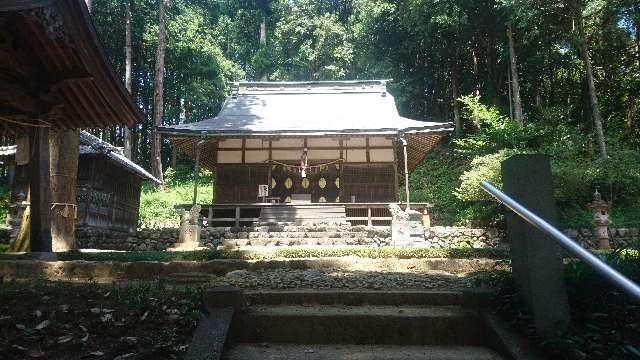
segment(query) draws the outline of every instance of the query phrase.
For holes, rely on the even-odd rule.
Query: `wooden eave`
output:
[[[22,71],[14,85],[5,80],[0,85],[0,116],[13,121],[1,121],[20,127],[19,123],[38,124],[50,124],[52,128],[106,128],[117,124],[131,125],[142,118],[142,114],[119,78],[114,72],[100,45],[84,0],[5,0],[0,3],[0,27],[0,35],[17,43],[24,59],[33,63],[30,71]],[[6,62],[4,68],[0,62],[0,75],[12,73],[12,63]],[[20,97],[7,95],[12,86]],[[13,66],[21,60],[15,59]],[[9,54],[15,49],[8,48]]]
[[[225,139],[241,138],[245,137],[250,138],[256,138],[263,137],[275,140],[279,138],[292,137],[290,134],[268,134],[270,135],[252,133],[247,135],[213,136],[200,136],[180,134],[170,134],[169,138],[172,144],[179,150],[191,158],[195,159],[197,143],[204,140],[204,144],[201,146],[200,159],[203,166],[214,171],[217,161],[218,141]],[[410,171],[416,168],[433,148],[449,131],[447,129],[439,131],[416,131],[404,133],[406,139],[408,144],[407,148],[408,166]],[[386,135],[387,137],[391,136],[396,140],[402,135],[396,131],[394,132],[365,133],[349,134],[333,134],[336,136],[354,137],[359,136]],[[402,145],[400,141],[394,141],[394,146],[399,165],[404,166],[403,153]],[[305,133],[300,134],[296,134],[295,137],[313,137],[313,134]],[[225,148],[225,150],[239,150],[235,149]],[[315,133],[315,136],[322,136]]]

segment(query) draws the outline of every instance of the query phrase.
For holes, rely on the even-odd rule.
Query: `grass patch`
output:
[[[201,288],[189,287],[179,291],[166,289],[155,283],[131,283],[103,286],[90,283],[86,284],[50,283],[39,282],[34,284],[5,284],[0,287],[0,359],[44,358],[48,359],[113,358],[127,354],[136,359],[179,359],[184,355],[198,321],[202,295]]]
[[[9,249],[9,245],[7,244],[1,244],[0,242],[0,253],[4,253],[8,251]]]
[[[515,325],[552,359],[640,359],[640,305],[635,301],[605,280],[581,261],[568,261],[565,266],[565,272],[572,323],[567,333],[550,341],[539,338],[533,330],[532,320],[518,294],[510,271],[496,272],[487,272],[477,277],[482,283],[489,284],[498,289],[494,297],[494,304],[502,316]],[[636,249],[622,249],[599,254],[606,262],[636,282],[640,281],[640,252]]]
[[[311,258],[352,256],[375,259],[382,258],[396,258],[401,259],[424,258],[483,258],[502,259],[508,257],[508,251],[501,249],[473,249],[461,248],[443,249],[421,248],[376,247],[354,248],[334,248],[312,249],[291,247],[293,248],[277,248],[272,251],[226,250],[207,250],[176,252],[154,251],[110,252],[87,253],[76,251],[72,251],[58,254],[58,259],[64,261],[76,260],[95,261],[112,261],[127,262],[150,261],[166,262],[173,261],[203,261],[219,259],[259,260],[266,260],[278,258]],[[24,260],[33,259],[33,255],[29,253],[22,254],[0,254],[0,260]]]

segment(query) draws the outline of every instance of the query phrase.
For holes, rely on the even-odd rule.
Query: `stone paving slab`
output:
[[[482,347],[462,346],[424,346],[340,345],[333,344],[323,345],[289,344],[276,344],[272,343],[254,344],[239,344],[224,352],[223,359],[230,360],[255,360],[259,359],[266,360],[411,360],[415,359],[426,360],[499,360],[504,359],[493,351]]]

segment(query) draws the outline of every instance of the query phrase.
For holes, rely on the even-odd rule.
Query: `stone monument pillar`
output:
[[[610,249],[609,232],[608,226],[610,223],[608,211],[611,207],[611,203],[603,200],[597,188],[593,196],[593,202],[588,205],[593,213],[592,223],[594,228],[594,234],[598,245],[598,249]]]
[[[510,210],[506,210],[505,214],[507,238],[511,247],[512,268],[516,284],[524,302],[532,316],[536,330],[542,337],[551,338],[567,330],[570,318],[560,247],[548,236],[522,219]],[[554,226],[558,225],[555,204],[553,197],[550,162],[548,156],[539,154],[529,154],[527,155],[515,155],[503,161],[501,167],[504,192],[522,205]]]

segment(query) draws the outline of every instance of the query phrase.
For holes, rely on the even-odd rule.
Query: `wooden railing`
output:
[[[392,218],[389,208],[390,203],[314,203],[301,205],[291,204],[253,203],[249,204],[245,203],[243,204],[201,204],[201,214],[204,226],[232,226],[249,225],[259,221],[261,210],[266,207],[281,206],[289,206],[293,207],[298,206],[316,206],[320,207],[327,206],[345,206],[346,220],[353,225],[380,226],[390,226]],[[417,210],[421,212],[433,206],[428,203],[411,203],[411,209]],[[175,205],[176,209],[185,210],[191,208],[192,204]],[[407,204],[402,203],[397,204],[404,210]]]

